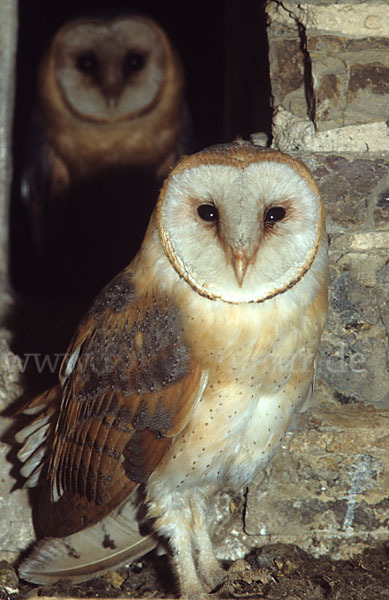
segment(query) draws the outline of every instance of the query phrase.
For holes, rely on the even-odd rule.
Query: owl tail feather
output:
[[[122,565],[127,562],[134,561],[153,549],[157,544],[156,540],[150,535],[144,536],[139,532],[136,516],[136,508],[130,500],[115,510],[102,520],[95,524],[78,532],[62,538],[45,538],[37,545],[30,556],[22,562],[19,568],[19,576],[26,581],[41,584],[49,584],[64,580],[75,583],[80,583],[102,575],[109,571]]]

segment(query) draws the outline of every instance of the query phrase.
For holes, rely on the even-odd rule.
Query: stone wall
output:
[[[316,555],[329,551],[333,557],[347,557],[373,542],[389,540],[389,427],[389,184],[388,161],[389,141],[387,120],[389,111],[389,6],[386,1],[331,2],[327,0],[312,0],[301,2],[272,0],[267,4],[270,69],[274,111],[273,146],[303,159],[311,169],[321,189],[327,213],[327,228],[330,242],[329,315],[320,353],[317,390],[312,408],[289,443],[284,446],[267,470],[248,491],[245,518],[245,537],[230,536],[230,545],[238,552],[271,541],[293,542]]]
[[[8,212],[12,165],[11,160],[11,138],[13,118],[14,94],[14,78],[17,31],[17,3],[13,0],[2,0],[0,7],[0,311],[1,315],[0,334],[0,559],[14,560],[22,549],[26,547],[33,537],[28,499],[26,490],[11,491],[16,481],[11,474],[12,466],[9,460],[10,447],[6,442],[5,435],[12,423],[12,418],[3,411],[21,394],[20,375],[17,357],[12,353],[9,347],[10,334],[3,322],[11,302],[7,277],[8,255]]]
[[[280,149],[287,151],[296,149],[331,152],[389,152],[389,140],[387,127],[389,86],[389,6],[386,0],[348,2],[343,0],[335,4],[329,0],[311,0],[300,3],[290,0],[281,1],[271,0],[268,4],[270,73],[275,112],[274,119],[274,141]]]
[[[0,80],[0,272],[4,278],[7,266],[7,249],[8,231],[7,227],[8,203],[8,195],[11,176],[11,155],[10,151],[14,95],[14,76],[17,26],[16,4],[11,0],[5,0],[0,7],[1,12],[0,27],[0,63],[1,67]]]

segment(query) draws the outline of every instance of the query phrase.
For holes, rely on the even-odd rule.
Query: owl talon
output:
[[[204,580],[209,587],[211,592],[212,592],[222,584],[227,574],[227,572],[223,568],[219,567],[216,569],[208,570],[206,574],[203,575]]]

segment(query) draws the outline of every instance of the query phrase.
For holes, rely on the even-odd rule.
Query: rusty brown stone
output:
[[[338,76],[332,73],[321,76],[320,84],[315,93],[316,107],[316,114],[320,113],[320,117],[322,120],[326,120],[332,117],[330,108],[337,108],[341,100],[340,81]]]
[[[282,39],[273,41],[273,51],[277,62],[274,70],[274,76],[272,82],[272,86],[273,92],[278,94],[282,97],[299,88],[303,85],[303,71],[302,56],[300,50],[300,41],[297,39]]]
[[[369,64],[353,64],[350,68],[350,77],[347,94],[348,101],[351,101],[359,91],[368,88],[372,94],[389,94],[389,66],[377,63],[371,63]]]

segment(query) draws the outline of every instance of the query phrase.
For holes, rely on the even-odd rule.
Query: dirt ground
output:
[[[314,558],[295,545],[275,544],[252,550],[245,558],[223,566],[228,569],[224,583],[209,596],[217,598],[254,598],[258,600],[372,600],[389,599],[389,546],[381,546],[369,549],[350,560],[334,561],[326,557]],[[38,596],[84,598],[170,598],[178,595],[170,568],[167,556],[159,556],[152,552],[141,561],[97,579],[79,585],[59,584],[48,586],[33,586],[17,580],[15,572],[4,562],[0,567],[0,598],[6,600],[22,600]]]

